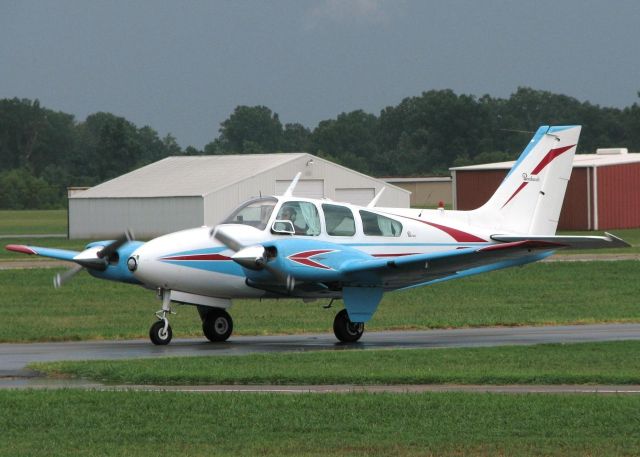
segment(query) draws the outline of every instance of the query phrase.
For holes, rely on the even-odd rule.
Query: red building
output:
[[[596,154],[581,154],[575,156],[571,178],[568,185],[559,221],[558,229],[567,230],[604,230],[640,227],[640,153],[628,153],[627,149],[598,149]],[[485,203],[497,188],[514,162],[497,163],[451,168],[454,208],[462,210],[474,209]]]

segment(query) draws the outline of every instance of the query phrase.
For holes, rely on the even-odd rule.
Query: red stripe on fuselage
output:
[[[455,240],[459,242],[486,242],[486,240],[472,234],[450,227],[438,224],[424,220],[402,215],[397,215],[392,213],[388,213],[394,216],[412,220],[431,226],[440,230],[446,233],[450,236]]]

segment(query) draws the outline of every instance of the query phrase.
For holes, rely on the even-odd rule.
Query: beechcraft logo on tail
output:
[[[565,152],[576,146],[575,144],[559,148],[551,149],[531,172],[530,174],[522,173],[522,175],[524,182],[520,185],[506,202],[502,205],[502,209],[522,190],[526,187],[529,182],[534,182],[539,181],[538,174],[555,159]]]

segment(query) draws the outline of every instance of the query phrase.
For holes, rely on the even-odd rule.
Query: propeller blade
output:
[[[217,227],[212,233],[213,237],[219,241],[223,244],[228,248],[236,252],[241,251],[245,246],[233,238],[223,230]]]
[[[276,277],[280,282],[284,284],[288,292],[292,292],[295,287],[295,278],[290,274],[286,273],[279,269],[271,265],[267,262],[264,263],[264,268]]]
[[[291,275],[281,270],[270,264],[266,250],[263,246],[259,245],[246,247],[223,230],[218,227],[212,231],[212,236],[223,244],[228,248],[238,253],[231,258],[242,266],[249,269],[254,270],[266,269],[284,285],[289,293],[295,288],[295,278]]]
[[[126,243],[135,239],[132,233],[128,228],[120,237],[105,247],[101,250],[96,253],[97,257],[101,259],[104,258],[109,258],[119,248]]]
[[[55,275],[53,280],[53,284],[56,289],[60,287],[84,268],[80,265],[74,265],[73,267],[62,273],[59,273]]]

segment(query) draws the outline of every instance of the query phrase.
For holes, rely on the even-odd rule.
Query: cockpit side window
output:
[[[264,230],[267,225],[274,208],[277,203],[277,199],[273,198],[263,198],[249,201],[235,210],[229,217],[222,222],[224,224],[239,224],[252,226],[260,230]]]
[[[362,219],[363,229],[364,234],[370,236],[400,237],[402,231],[402,226],[399,222],[384,216],[367,211],[361,210],[360,215]]]
[[[287,220],[292,222],[295,230],[296,235],[316,236],[320,234],[320,220],[318,212],[315,205],[309,202],[297,201],[290,201],[283,204],[276,218],[278,220]]]
[[[335,236],[351,236],[355,235],[355,223],[353,213],[349,208],[342,206],[330,204],[323,204],[322,207],[325,217],[326,230],[328,235]]]

